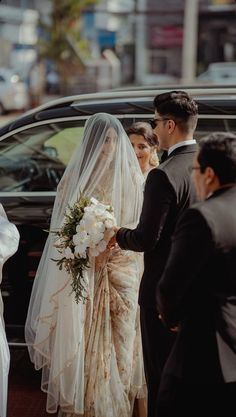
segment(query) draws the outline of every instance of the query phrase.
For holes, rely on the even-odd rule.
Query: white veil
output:
[[[31,359],[37,369],[42,369],[42,389],[48,393],[47,408],[48,412],[55,412],[58,405],[73,403],[78,414],[83,412],[82,408],[84,392],[83,378],[84,374],[83,366],[84,350],[84,325],[88,307],[81,303],[76,304],[74,297],[71,293],[70,278],[64,270],[60,271],[55,263],[51,259],[55,259],[58,255],[54,246],[54,234],[49,234],[34,282],[26,323],[25,336]],[[135,227],[138,221],[142,205],[143,191],[143,177],[135,154],[128,138],[121,124],[114,116],[104,113],[99,113],[90,117],[86,122],[82,142],[75,150],[71,159],[58,186],[56,198],[54,204],[50,229],[55,231],[62,225],[67,205],[75,202],[81,192],[90,197],[94,197],[113,206],[118,226],[124,226]],[[94,274],[94,263],[91,259],[91,267],[88,271],[89,293],[92,300],[93,294]],[[68,390],[71,385],[77,386],[75,393]]]

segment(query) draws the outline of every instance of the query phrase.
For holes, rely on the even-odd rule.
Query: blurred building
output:
[[[235,59],[234,47],[235,43],[235,13],[236,3],[232,0],[122,0],[115,2],[111,0],[104,0],[94,7],[93,21],[87,24],[87,34],[93,46],[93,50],[99,53],[107,48],[112,50],[117,56],[120,62],[122,84],[170,84],[186,79],[186,70],[191,66],[191,70],[187,75],[188,81],[193,82],[196,75],[205,69],[210,62]],[[190,4],[195,5],[195,15],[190,13],[193,8]],[[232,24],[228,25],[229,17]],[[188,11],[189,17],[185,17]]]
[[[194,82],[195,76],[201,72],[212,62],[236,61],[236,2],[232,0],[157,0],[137,0],[135,11],[136,18],[135,39],[139,39],[136,45],[135,62],[136,82],[148,84],[175,82],[173,80],[185,80],[186,68],[191,65],[193,70],[188,75],[188,81]]]
[[[84,61],[86,72],[77,79],[73,78],[71,85],[75,92],[84,92],[118,87],[124,84],[160,84],[175,83],[181,80],[194,81],[195,77],[206,69],[209,63],[215,62],[236,61],[236,2],[232,0],[100,0],[97,4],[89,6],[82,14],[81,35],[88,47],[89,53],[84,57],[71,39],[71,46],[80,59]],[[24,68],[35,58],[39,33],[37,27],[39,16],[49,20],[51,8],[51,0],[2,0],[0,4],[0,39],[1,45],[0,66],[11,66]]]
[[[39,16],[43,13],[47,14],[50,9],[50,0],[41,0],[40,2],[36,2],[36,0],[2,0],[0,4],[0,40],[1,44],[0,63],[1,66],[14,68],[23,76],[27,74],[32,64],[36,59],[37,55],[38,29],[38,24]]]
[[[197,73],[201,73],[207,68],[210,63],[219,62],[236,61],[236,2],[233,0],[212,0],[210,1],[203,1],[199,10],[199,29],[198,44]]]

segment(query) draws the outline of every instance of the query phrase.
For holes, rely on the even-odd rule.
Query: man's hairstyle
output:
[[[142,136],[149,145],[150,146],[157,146],[158,144],[158,140],[156,135],[152,129],[149,123],[143,122],[135,122],[137,123],[133,123],[132,125],[125,129],[128,136],[132,135],[133,134]]]
[[[154,106],[156,111],[163,117],[171,119],[175,121],[178,126],[180,130],[186,133],[196,128],[198,113],[198,106],[196,102],[189,96],[187,92],[179,90],[177,91],[172,91],[164,93],[157,95],[154,99]]]
[[[218,178],[221,185],[232,183],[236,183],[236,135],[230,133],[224,132],[215,132],[199,140],[199,151],[197,159],[200,166],[200,171],[204,172],[207,167],[211,167],[214,171]]]

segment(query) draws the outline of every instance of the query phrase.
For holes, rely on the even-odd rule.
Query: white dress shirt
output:
[[[177,143],[169,148],[168,151],[168,157],[176,148],[181,147],[187,145],[189,145],[196,144],[196,140],[192,139],[190,139],[188,140],[182,141]]]

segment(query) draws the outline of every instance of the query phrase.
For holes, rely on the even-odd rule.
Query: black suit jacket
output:
[[[187,210],[177,224],[173,239],[170,256],[162,277],[158,286],[157,299],[160,311],[169,327],[179,324],[179,331],[177,339],[164,371],[162,385],[168,380],[167,375],[181,378],[185,383],[202,383],[231,382],[236,381],[236,185],[231,188],[222,188],[205,201],[197,204]]]
[[[156,307],[155,293],[157,284],[162,274],[169,253],[171,242],[171,237],[177,220],[181,213],[192,203],[196,201],[195,193],[190,176],[192,161],[198,145],[187,145],[175,149],[169,157],[158,168],[151,170],[147,178],[144,193],[144,201],[139,223],[136,229],[132,230],[124,228],[119,229],[117,236],[117,242],[122,249],[144,252],[144,272],[140,286],[139,299],[139,304],[147,307],[154,308]]]

